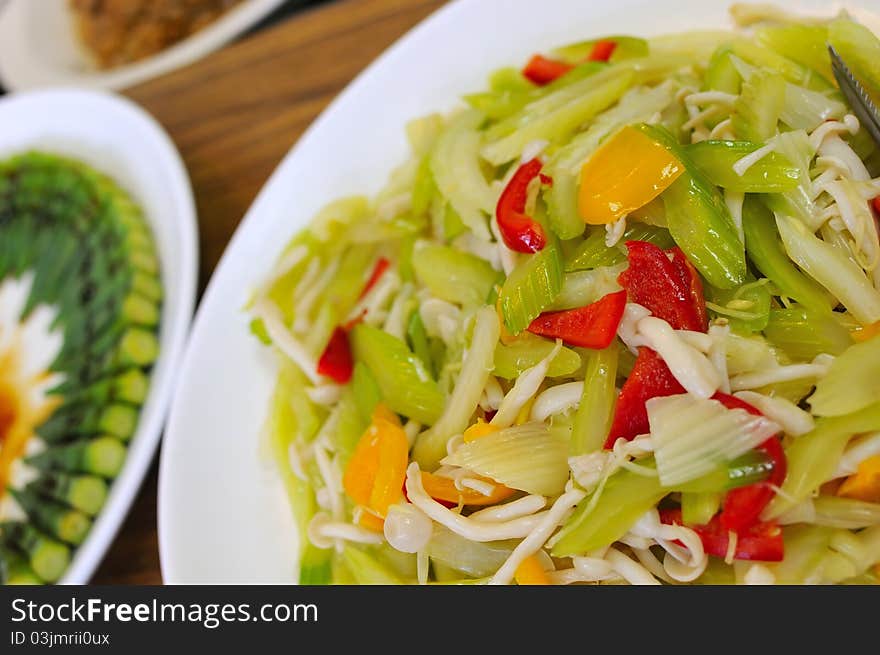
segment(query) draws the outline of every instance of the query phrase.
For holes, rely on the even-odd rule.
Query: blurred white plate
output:
[[[8,0],[5,4],[0,0],[0,82],[9,90],[21,90],[56,85],[79,86],[109,89],[122,89],[186,65],[215,50],[252,26],[282,4],[286,0],[246,0],[197,33],[157,54],[139,62],[106,71],[96,70],[78,41],[67,0]]]
[[[61,581],[72,584],[85,584],[102,559],[124,518],[149,466],[158,443],[181,359],[194,307],[198,256],[195,206],[186,170],[172,141],[154,119],[132,102],[109,93],[77,90],[53,90],[18,94],[0,99],[0,160],[27,149],[39,149],[76,158],[109,175],[132,195],[142,208],[156,239],[164,291],[160,332],[160,354],[152,372],[149,394],[143,406],[137,430],[130,443],[124,468],[114,482],[106,503]]]
[[[260,452],[260,433],[267,415],[276,369],[271,351],[261,346],[248,330],[249,317],[242,309],[254,288],[265,278],[284,244],[326,203],[343,195],[378,191],[392,168],[407,156],[404,126],[409,119],[456,105],[461,94],[483,89],[487,74],[497,67],[522,63],[532,54],[565,43],[605,34],[648,35],[711,27],[730,27],[726,2],[698,0],[543,0],[537,9],[534,0],[459,0],[444,7],[407,34],[361,74],[313,124],[278,167],[246,215],[215,272],[197,314],[176,397],[173,402],[161,458],[159,501],[159,535],[163,576],[166,583],[289,583],[297,580],[296,530],[282,486],[272,464]],[[787,7],[831,13],[827,0],[789,0]],[[862,0],[862,6],[870,7],[877,0]]]

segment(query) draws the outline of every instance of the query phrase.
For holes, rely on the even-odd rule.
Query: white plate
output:
[[[61,581],[72,584],[85,584],[103,557],[124,518],[150,464],[159,439],[177,375],[194,307],[198,258],[195,208],[188,177],[181,159],[171,140],[154,119],[130,101],[107,93],[76,90],[54,90],[18,94],[0,99],[0,159],[28,149],[39,149],[77,158],[108,174],[130,193],[143,209],[157,242],[164,293],[160,332],[160,353],[152,373],[149,394],[143,406],[137,429],[129,445],[125,465],[113,484],[106,503]]]
[[[297,579],[296,531],[286,497],[271,462],[261,455],[259,439],[274,382],[273,356],[248,331],[249,317],[241,310],[252,290],[266,276],[283,244],[325,203],[342,195],[378,191],[392,167],[407,156],[403,125],[408,119],[454,106],[461,94],[481,89],[490,70],[524,61],[531,54],[563,43],[611,33],[646,35],[709,27],[730,27],[724,2],[698,0],[614,0],[544,0],[537,11],[533,0],[460,0],[444,7],[409,33],[376,61],[324,112],[282,162],[248,212],[223,257],[201,304],[183,367],[181,383],[173,403],[161,459],[159,499],[159,534],[163,579],[169,583],[288,583]],[[805,0],[787,5],[829,11],[825,0]]]
[[[282,4],[286,0],[247,0],[192,36],[147,59],[108,71],[96,71],[76,37],[73,21],[66,0],[8,0],[5,6],[0,0],[0,80],[8,90],[19,90],[58,85],[68,85],[110,89],[122,89],[186,65],[220,47],[255,24]]]

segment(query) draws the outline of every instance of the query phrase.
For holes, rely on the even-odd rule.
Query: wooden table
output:
[[[168,131],[180,151],[189,172],[198,208],[200,244],[200,289],[204,286],[238,223],[277,164],[312,121],[343,87],[397,38],[442,4],[441,0],[338,0],[306,9],[272,28],[264,29],[184,69],[128,90],[125,94],[149,110]],[[92,582],[98,584],[161,584],[156,523],[157,465],[155,461],[128,517]]]

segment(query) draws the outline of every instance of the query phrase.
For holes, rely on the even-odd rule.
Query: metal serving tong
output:
[[[876,144],[880,147],[880,112],[862,85],[855,77],[832,45],[827,46],[830,53],[833,73],[843,94],[859,121],[872,137]]]

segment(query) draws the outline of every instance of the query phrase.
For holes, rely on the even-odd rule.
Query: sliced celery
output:
[[[534,90],[534,85],[524,77],[519,69],[511,67],[494,70],[490,75],[488,81],[489,89],[494,92],[501,92],[505,91],[516,92],[528,92]]]
[[[720,508],[723,494],[719,492],[686,492],[681,494],[681,499],[682,521],[688,525],[704,525],[710,522]]]
[[[690,261],[709,283],[719,288],[730,288],[744,282],[746,270],[744,249],[729,210],[717,188],[711,184],[690,160],[685,151],[668,131],[661,127],[642,124],[637,127],[651,138],[665,147],[685,165],[686,170],[662,194],[670,234]]]
[[[755,37],[759,43],[796,62],[823,75],[829,83],[833,83],[834,79],[826,45],[828,38],[828,28],[824,25],[789,23],[781,25],[771,25],[759,28],[755,32]]]
[[[514,114],[523,108],[531,100],[531,94],[527,91],[519,91],[503,90],[474,93],[465,95],[464,99],[470,106],[479,111],[491,120],[502,120]]]
[[[407,338],[410,346],[416,356],[420,358],[430,372],[434,375],[433,366],[433,360],[427,333],[419,311],[415,311],[410,318],[407,328]]]
[[[561,106],[546,113],[535,108],[541,101],[526,106],[521,113],[522,117],[518,120],[520,127],[513,132],[484,146],[480,152],[486,160],[495,165],[500,165],[515,159],[520,156],[524,147],[530,142],[541,139],[553,142],[559,141],[569,136],[578,127],[615,103],[633,82],[635,74],[631,71],[621,70],[615,72],[600,83],[591,77],[564,89],[558,93],[571,93],[573,88],[578,87],[570,99]]]
[[[778,122],[785,103],[785,80],[782,75],[772,70],[760,70],[755,72],[743,83],[741,95],[734,104],[734,112],[732,118],[732,126],[738,138],[762,144],[776,134]]]
[[[584,222],[578,212],[578,189],[581,166],[596,149],[604,138],[623,127],[633,122],[647,121],[672,103],[675,85],[666,83],[649,90],[639,87],[628,91],[617,105],[600,114],[586,131],[573,137],[570,141],[550,156],[546,166],[547,174],[553,178],[553,185],[546,193],[552,230],[562,239],[570,239],[578,236],[584,232]]]
[[[526,370],[534,366],[550,354],[555,346],[554,342],[524,331],[519,337],[506,345],[499,342],[495,349],[494,358],[494,375],[507,379],[515,379]],[[571,375],[581,367],[581,357],[573,350],[563,347],[551,362],[547,373],[547,377],[558,377]]]
[[[626,261],[625,242],[630,240],[647,241],[663,249],[668,249],[674,247],[675,243],[667,229],[634,221],[625,231],[622,243],[609,248],[605,243],[606,235],[605,229],[601,227],[594,229],[590,234],[566,259],[565,271],[569,272],[584,270],[614,265]]]
[[[353,352],[357,361],[363,362],[375,378],[384,399],[391,409],[398,413],[428,425],[433,424],[442,413],[445,399],[443,394],[431,377],[424,364],[401,340],[377,328],[360,323],[350,333]]]
[[[787,158],[799,170],[799,183],[795,188],[781,193],[768,194],[764,196],[765,203],[775,211],[798,217],[813,229],[818,228],[821,219],[812,199],[812,184],[809,173],[812,160],[815,154],[813,147],[806,132],[802,130],[780,133],[774,140],[775,150]]]
[[[418,462],[423,470],[434,470],[439,462],[446,453],[446,444],[449,438],[464,431],[470,423],[493,367],[494,353],[500,334],[499,320],[495,309],[489,306],[485,306],[476,311],[473,333],[469,347],[463,361],[456,357],[449,365],[456,365],[461,361],[460,373],[440,417],[429,430],[420,434],[417,439],[412,454],[413,459]],[[444,376],[441,371],[440,377],[442,382]],[[447,359],[451,355],[447,351]]]
[[[535,421],[510,427],[483,436],[478,439],[464,443],[442,460],[442,464],[463,467],[510,487],[532,494],[555,496],[561,494],[569,478],[568,457],[568,443],[545,423]]]
[[[272,342],[271,338],[268,334],[263,321],[261,318],[255,318],[250,321],[249,326],[250,331],[259,341],[265,345],[270,345]]]
[[[322,304],[332,305],[339,316],[345,316],[354,306],[366,283],[375,261],[375,247],[362,244],[358,244],[345,250],[340,259],[339,268],[326,290],[321,296]]]
[[[300,566],[299,577],[297,583],[299,585],[327,585],[331,583],[332,575],[332,551],[328,549],[318,549],[310,543],[306,543],[303,548],[303,553],[300,559]]]
[[[746,334],[761,331],[766,327],[770,317],[771,296],[766,279],[760,281],[751,280],[736,289],[719,290],[707,285],[703,288],[707,299],[707,307],[712,314],[726,318],[734,331],[739,333]]]
[[[567,273],[564,276],[562,289],[554,301],[546,310],[551,311],[562,310],[583,307],[596,301],[608,294],[618,291],[622,288],[617,280],[620,273],[626,268],[626,264],[622,263],[614,266],[604,266],[592,270]]]
[[[843,118],[847,111],[847,106],[843,103],[841,94],[816,91],[792,84],[785,84],[785,100],[780,116],[780,120],[791,129],[812,131],[823,122],[827,120]]]
[[[768,323],[763,332],[768,341],[792,358],[808,361],[822,353],[838,356],[854,343],[849,331],[841,323],[833,312],[815,310],[795,303],[788,308],[771,310]]]
[[[778,193],[793,189],[799,185],[799,169],[779,153],[771,152],[747,169],[743,175],[738,175],[732,167],[736,162],[761,147],[761,145],[746,141],[707,140],[685,147],[687,153],[693,162],[714,185],[738,192],[765,193]]]
[[[430,165],[430,156],[424,156],[418,166],[411,195],[411,211],[416,215],[424,215],[428,213],[437,191],[433,178]]]
[[[343,390],[339,400],[334,409],[337,418],[335,428],[330,435],[330,440],[340,457],[343,466],[354,451],[359,441],[370,422],[370,418],[364,418],[359,405],[356,400],[352,385],[348,385]]]
[[[615,47],[608,61],[615,62],[636,57],[644,57],[649,55],[649,46],[647,41],[636,37],[620,35],[613,35],[566,45],[554,50],[553,55],[571,63],[584,61],[591,53],[595,44],[599,41],[614,42]]]
[[[791,83],[817,90],[828,90],[833,89],[832,84],[814,71],[789,58],[756,42],[743,38],[732,41],[731,46],[733,54],[752,65],[764,70],[779,72]]]
[[[477,128],[485,118],[478,111],[463,111],[453,119],[439,137],[431,155],[430,166],[436,186],[458,214],[462,222],[480,238],[488,241],[491,235],[485,218],[494,211],[497,196],[490,187],[480,167],[479,154],[481,135]]]
[[[779,238],[773,215],[758,198],[747,196],[743,208],[742,216],[745,239],[748,255],[752,262],[763,275],[770,279],[782,294],[795,300],[814,311],[829,311],[832,307],[829,295],[819,285],[799,271],[792,263],[785,251]]]
[[[765,453],[757,450],[752,450],[734,459],[728,463],[715,467],[707,474],[687,482],[675,485],[674,489],[670,488],[670,491],[679,491],[683,493],[720,493],[765,480],[772,470],[773,463]]]
[[[838,18],[830,23],[828,27],[828,39],[856,76],[864,84],[875,99],[880,98],[880,41],[870,29],[860,24],[845,18]]]
[[[378,559],[358,547],[352,545],[348,545],[343,548],[342,558],[347,568],[353,576],[357,584],[366,585],[401,585],[405,582],[388,567],[379,562]]]
[[[808,497],[833,475],[842,454],[850,438],[857,434],[880,430],[880,402],[876,402],[849,415],[819,418],[816,422],[816,426],[813,431],[797,438],[786,450],[788,470],[782,489],[765,511],[764,515],[768,518],[776,518]]]
[[[654,507],[669,491],[660,486],[657,476],[637,474],[625,469],[621,469],[609,477],[603,490],[593,493],[601,493],[596,503],[590,495],[581,501],[573,514],[563,526],[551,553],[555,557],[570,557],[608,546],[619,539],[649,510]],[[643,466],[647,466],[647,462],[638,462]]]
[[[475,577],[483,577],[493,575],[510,555],[516,545],[516,541],[509,540],[480,543],[463,537],[440,525],[435,525],[425,551],[431,559],[458,572],[457,578],[463,573]]]
[[[715,50],[709,62],[704,78],[703,90],[714,90],[739,96],[742,80],[731,58],[732,51],[729,46],[724,45]]]
[[[351,387],[356,405],[362,419],[366,422],[370,421],[376,406],[382,399],[382,392],[374,376],[363,362],[358,361],[355,364],[351,381]]]
[[[833,529],[824,527],[808,525],[794,525],[783,528],[783,538],[785,546],[785,556],[782,562],[765,565],[774,573],[776,583],[790,585],[818,582],[815,578],[820,572],[821,563],[828,552],[828,546],[834,533]]]
[[[418,281],[429,289],[434,297],[467,307],[484,305],[495,284],[500,282],[500,274],[486,261],[466,252],[447,246],[426,245],[415,251],[412,264]]]
[[[815,512],[814,524],[845,529],[859,529],[877,525],[880,525],[880,503],[873,503],[850,498],[831,496],[820,496],[813,501]]]
[[[610,428],[617,394],[616,385],[619,351],[616,343],[605,349],[590,351],[586,358],[586,369],[584,375],[584,388],[572,428],[570,454],[575,456],[600,450],[604,444]]]
[[[541,251],[535,254],[523,257],[505,281],[499,294],[499,302],[506,329],[512,334],[519,334],[553,302],[561,290],[563,283],[563,265],[560,248],[555,242],[551,242]]]
[[[862,324],[869,324],[880,320],[880,292],[876,289],[863,270],[845,255],[826,242],[818,238],[800,221],[792,217],[776,214],[776,221],[785,249],[789,256],[814,279],[831,292],[850,313]]]
[[[839,416],[860,410],[880,398],[880,334],[864,342],[852,345],[834,360],[827,374],[817,382],[815,391],[808,401],[814,414],[820,416]]]

